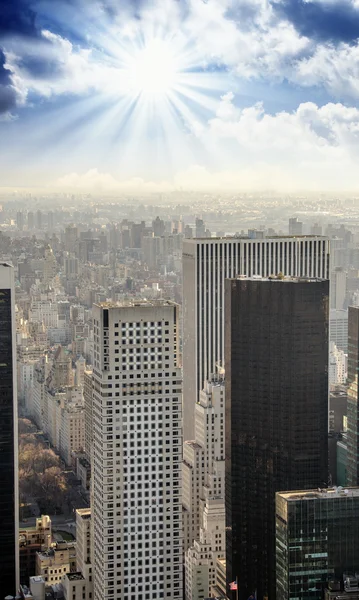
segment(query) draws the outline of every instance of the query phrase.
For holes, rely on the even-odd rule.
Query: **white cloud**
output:
[[[107,25],[99,27],[97,38],[95,29],[88,37],[89,47],[76,46],[67,39],[48,30],[42,31],[42,39],[28,41],[23,39],[7,40],[5,46],[7,65],[12,77],[12,82],[17,91],[20,104],[24,104],[30,92],[46,97],[63,94],[81,95],[92,91],[119,95],[126,90],[126,75],[121,66],[140,40],[157,36],[168,39],[185,58],[188,64],[196,66],[221,65],[240,79],[263,79],[279,81],[286,79],[303,87],[322,86],[335,98],[348,97],[359,98],[359,45],[340,44],[336,46],[316,42],[300,34],[290,22],[281,17],[273,8],[273,3],[268,0],[214,0],[207,2],[201,0],[188,0],[185,10],[181,3],[170,0],[155,0],[142,6],[141,19],[135,19],[129,13],[114,7],[118,12]],[[39,76],[26,67],[26,59],[35,59],[49,63],[53,68]],[[331,4],[340,4],[335,0],[307,0]],[[90,18],[104,19],[104,13],[92,13]],[[353,7],[359,7],[359,0],[351,0]]]
[[[16,44],[5,50],[6,62],[5,66],[10,72],[13,85],[17,92],[19,105],[26,103],[29,92],[48,98],[54,95],[68,94],[81,95],[93,90],[102,90],[112,79],[111,66],[94,58],[92,51],[87,48],[77,48],[68,40],[47,30],[43,30],[41,39],[35,41],[17,40]],[[34,62],[40,64],[40,71],[38,74],[31,65]]]
[[[319,45],[312,56],[304,58],[297,62],[291,76],[291,79],[302,86],[323,86],[335,97],[348,97],[359,98],[359,44],[351,45],[345,43],[341,43],[336,47],[329,45]]]
[[[270,187],[280,190],[311,189],[353,189],[359,185],[359,171],[357,167],[359,156],[359,110],[339,104],[329,103],[321,107],[309,102],[300,104],[294,112],[283,111],[274,115],[268,114],[260,103],[241,110],[235,107],[232,93],[223,96],[219,105],[216,116],[208,122],[207,128],[201,130],[199,134],[205,146],[213,150],[213,162],[227,171],[227,175],[218,173],[214,177],[203,170],[195,171],[194,182],[197,178],[202,188],[207,177],[208,182],[219,180],[226,186],[226,181],[233,185],[237,179],[238,185],[264,189]]]
[[[260,103],[240,111],[233,106],[233,94],[226,94],[222,99],[215,119],[210,120],[206,129],[202,130],[200,135],[204,143],[216,150],[212,162],[218,165],[216,169],[210,169],[202,164],[194,164],[176,174],[172,181],[154,182],[138,178],[120,180],[113,176],[93,169],[83,174],[72,173],[61,178],[56,185],[62,188],[141,193],[168,192],[174,189],[209,191],[275,190],[280,191],[313,190],[354,190],[359,184],[359,173],[357,166],[359,155],[359,109],[348,108],[340,104],[328,104],[320,108],[312,103],[301,104],[293,113],[283,112],[273,115],[267,114]],[[235,143],[235,147],[227,147],[228,142]]]
[[[214,118],[196,132],[205,147],[212,151],[211,163],[217,167],[210,169],[207,164],[191,164],[175,174],[171,181],[149,181],[139,178],[121,179],[115,174],[103,173],[94,168],[82,174],[74,173],[66,175],[57,181],[56,186],[70,190],[78,189],[141,193],[166,192],[176,189],[207,191],[277,190],[281,191],[312,190],[353,190],[359,186],[359,171],[357,167],[359,156],[359,109],[345,106],[339,103],[329,103],[321,107],[309,102],[300,104],[294,112],[283,111],[273,115],[265,112],[262,104],[256,104],[241,110],[234,105],[234,95],[230,92],[222,97]]]
[[[98,40],[93,41],[101,50],[91,47],[80,47],[63,37],[48,30],[42,31],[42,39],[28,41],[23,39],[7,40],[5,47],[8,68],[22,104],[30,92],[46,97],[63,94],[84,94],[91,91],[119,94],[126,91],[126,70],[123,65],[140,40],[158,36],[167,40],[183,58],[185,68],[193,66],[223,65],[239,77],[268,77],[282,78],[291,61],[300,57],[311,45],[311,41],[297,33],[291,24],[277,20],[267,0],[238,1],[234,7],[241,12],[234,19],[229,11],[234,4],[228,0],[212,0],[208,3],[201,0],[189,0],[185,15],[179,4],[169,0],[160,0],[142,8],[142,18],[135,20],[121,14],[110,23],[106,35],[99,29]],[[37,62],[48,66],[48,70],[39,74],[27,64]],[[251,18],[241,18],[249,8],[252,12]]]

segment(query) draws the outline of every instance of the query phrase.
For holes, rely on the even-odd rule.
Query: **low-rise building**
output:
[[[36,575],[42,576],[47,584],[61,583],[63,576],[67,573],[74,572],[76,569],[76,547],[74,543],[58,542],[52,547],[45,551],[37,553],[36,564]]]
[[[52,539],[50,516],[44,515],[36,519],[35,527],[21,528],[19,532],[20,567],[20,583],[23,585],[29,585],[29,578],[34,575],[36,571],[36,559],[38,551],[49,549]]]
[[[86,593],[86,582],[84,577],[81,572],[75,572],[71,573],[68,573],[64,576],[62,581],[64,597],[65,600],[82,600],[89,597],[85,595]]]

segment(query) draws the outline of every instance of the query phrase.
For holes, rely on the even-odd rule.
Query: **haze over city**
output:
[[[354,191],[359,182],[358,160],[359,102],[359,53],[358,44],[359,8],[357,0],[163,0],[159,1],[71,0],[6,0],[2,2],[0,24],[0,182],[4,188],[47,188],[70,191],[77,190],[123,191],[133,193],[166,192],[178,189],[209,191],[298,190]]]

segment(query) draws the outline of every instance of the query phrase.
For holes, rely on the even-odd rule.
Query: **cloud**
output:
[[[341,43],[336,47],[332,45],[319,45],[312,56],[303,59],[297,62],[291,76],[292,80],[296,83],[304,87],[311,86],[325,87],[332,96],[342,98],[359,98],[359,43],[352,45]]]
[[[10,34],[3,41],[10,83],[17,93],[18,103],[23,105],[30,94],[46,98],[61,95],[84,95],[94,92],[120,96],[127,91],[122,65],[141,40],[157,36],[170,39],[179,54],[184,56],[185,67],[205,69],[211,74],[219,68],[238,79],[267,81],[279,83],[286,80],[304,87],[319,85],[339,99],[357,95],[355,45],[352,39],[355,31],[359,32],[359,10],[355,7],[359,0],[342,0],[340,4],[331,0],[222,0],[174,2],[173,0],[125,2],[120,4],[114,0],[86,3],[81,0],[57,2],[59,18],[52,23],[49,19],[49,8],[46,1],[40,6],[47,7],[46,18],[34,12],[31,3],[23,10],[23,1],[6,2],[4,22],[9,26]],[[68,31],[60,35],[58,31],[66,31],[65,23],[61,22],[60,15],[67,21],[72,12],[83,16],[83,27],[75,42]],[[329,36],[330,22],[338,29]],[[342,62],[336,70],[337,50]],[[350,85],[345,85],[346,73],[350,78],[352,74]],[[39,28],[42,22],[48,23],[46,29]],[[334,41],[322,43],[322,39]],[[66,13],[60,10],[66,6]]]
[[[281,0],[273,4],[279,16],[290,22],[301,35],[317,40],[323,41],[352,42],[358,39],[359,33],[359,2],[350,0]]]
[[[218,138],[235,138],[240,145],[248,149],[253,148],[260,148],[264,150],[278,148],[286,150],[291,147],[293,156],[309,147],[320,149],[341,148],[343,142],[347,145],[349,141],[355,145],[359,140],[359,109],[347,107],[341,104],[329,103],[321,107],[311,102],[303,103],[298,106],[297,110],[290,112],[283,111],[273,115],[266,113],[262,104],[258,103],[245,109],[237,109],[233,103],[234,96],[231,92],[223,96],[217,110],[215,118],[209,120],[206,134],[213,135]],[[359,153],[359,146],[355,152]]]
[[[238,77],[250,78],[263,77],[281,79],[292,60],[300,58],[310,48],[310,40],[298,34],[292,25],[273,19],[273,12],[266,0],[238,1],[235,13],[231,12],[233,4],[226,0],[189,0],[185,3],[168,0],[158,0],[153,2],[140,2],[121,5],[108,1],[103,4],[81,4],[87,29],[92,32],[87,43],[82,40],[75,43],[68,36],[55,33],[50,25],[46,29],[38,30],[40,17],[30,11],[25,28],[19,16],[19,34],[6,39],[3,45],[13,85],[18,89],[22,104],[30,92],[46,98],[63,94],[81,95],[94,91],[120,94],[122,90],[123,71],[122,67],[131,52],[142,45],[142,40],[157,36],[171,40],[177,53],[184,56],[184,66],[195,70],[208,68],[210,73],[219,68],[232,72]],[[25,31],[33,34],[31,40],[18,35]],[[55,30],[64,28],[54,23]],[[96,16],[99,21],[95,28],[94,20]],[[22,5],[17,1],[14,5],[18,8]]]
[[[136,193],[169,192],[176,189],[224,192],[274,190],[284,192],[334,190],[355,190],[359,184],[359,172],[357,168],[359,157],[359,109],[345,106],[339,103],[329,103],[321,107],[309,102],[300,104],[294,112],[281,111],[274,115],[268,114],[260,103],[243,109],[235,107],[233,93],[223,95],[215,116],[197,134],[205,146],[213,151],[212,162],[217,167],[212,169],[204,164],[193,164],[177,172],[171,180],[158,182],[135,178],[129,180],[117,178],[114,174],[104,173],[94,169],[82,174],[74,173],[65,176],[57,181],[56,186],[69,190],[76,189]]]
[[[27,0],[5,0],[0,15],[0,43],[6,56],[11,79],[10,83],[18,92],[19,103],[23,104],[30,93],[46,98],[63,94],[81,95],[93,92],[121,92],[121,64],[127,51],[131,52],[139,40],[147,39],[153,36],[167,37],[176,42],[186,56],[187,66],[223,70],[232,74],[238,79],[282,82],[287,80],[304,87],[320,85],[337,98],[357,95],[356,72],[357,58],[355,53],[359,34],[359,0],[198,0],[175,1],[171,0],[140,0],[120,3],[116,0],[58,0],[55,13],[48,0],[40,4]],[[339,63],[336,70],[336,50],[345,68]],[[352,78],[349,86],[345,85],[346,73],[350,78],[352,70]],[[71,14],[78,27],[70,27]]]
[[[263,181],[267,176],[276,189],[324,189],[339,189],[343,187],[353,188],[359,185],[359,172],[357,168],[359,157],[359,110],[354,107],[350,108],[338,103],[329,103],[321,107],[309,102],[300,104],[294,112],[281,111],[274,115],[266,113],[261,103],[242,109],[235,108],[233,94],[227,94],[222,97],[215,118],[209,120],[207,127],[201,130],[198,134],[206,147],[211,148],[215,156],[214,161],[238,172],[240,179],[245,172],[246,181],[250,181],[249,175],[257,174],[258,181]]]
[[[13,34],[33,37],[37,35],[36,22],[36,13],[32,6],[32,2],[28,0],[2,0],[0,14],[0,37],[6,37]]]
[[[27,99],[29,93],[34,93],[45,98],[65,94],[78,95],[85,94],[95,89],[99,90],[105,87],[106,82],[112,81],[109,73],[110,67],[102,62],[93,60],[91,49],[75,47],[69,40],[47,30],[43,30],[40,39],[30,45],[23,41],[18,41],[14,49],[10,49],[5,52],[7,68],[10,74],[12,82],[23,102]]]
[[[16,92],[12,84],[12,83],[9,71],[5,67],[6,59],[0,47],[0,115],[3,115],[2,120],[5,120],[4,114],[6,117],[6,121],[11,113],[11,111],[15,108],[16,102]]]

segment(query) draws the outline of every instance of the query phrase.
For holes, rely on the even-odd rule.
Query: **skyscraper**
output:
[[[353,486],[359,485],[359,409],[358,405],[359,397],[358,385],[359,355],[359,307],[349,307],[348,312],[348,371],[347,408],[347,477],[348,485]]]
[[[14,273],[12,265],[1,263],[0,268],[0,545],[1,549],[0,590],[5,594],[11,594],[15,596],[19,588],[19,549],[18,544],[19,532],[18,477],[18,434],[17,407],[15,333],[15,304]]]
[[[303,223],[299,221],[297,217],[294,217],[289,219],[289,235],[302,235],[303,229]]]
[[[182,384],[179,354],[178,305],[168,301],[135,301],[123,305],[108,303],[93,305],[94,349],[92,405],[93,439],[92,493],[94,600],[153,600],[182,598],[182,519],[181,515],[182,407]]]
[[[194,407],[205,384],[216,371],[216,364],[223,364],[224,356],[224,280],[239,275],[253,276],[258,275],[266,277],[281,272],[285,275],[299,277],[305,276],[325,278],[329,278],[329,242],[325,237],[305,236],[296,238],[292,237],[255,239],[241,238],[220,238],[183,240],[183,363],[184,385],[184,440],[194,440]]]
[[[358,571],[359,559],[359,546],[357,542],[359,535],[359,490],[355,488],[343,489],[341,487],[306,491],[290,491],[276,494],[276,567],[277,587],[276,600],[290,600],[299,599],[322,600],[324,587],[331,580],[342,580],[344,573],[354,574]],[[342,597],[339,591],[335,597]]]
[[[275,492],[290,489],[307,489],[326,485],[328,477],[328,316],[329,284],[327,280],[296,278],[242,278],[227,280],[225,301],[226,319],[225,339],[226,389],[226,501],[227,539],[226,543],[227,581],[234,581],[238,576],[240,597],[245,599],[256,590],[258,599],[268,594],[270,600],[275,599]]]
[[[183,513],[185,560],[185,600],[194,600],[212,595],[216,582],[216,559],[225,559],[225,512],[224,499],[225,465],[224,437],[225,385],[222,374],[218,374],[205,387],[195,408],[195,440],[184,442],[183,479]]]

